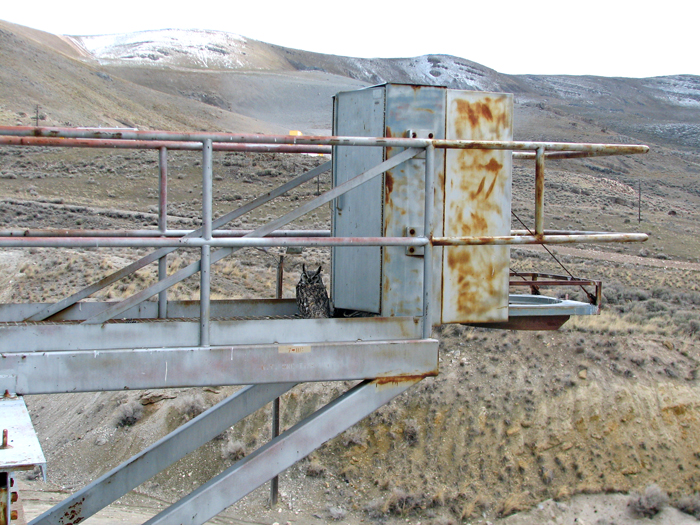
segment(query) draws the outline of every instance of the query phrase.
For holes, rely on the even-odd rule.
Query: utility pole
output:
[[[641,223],[641,180],[639,180],[638,183],[638,223]]]
[[[36,107],[35,122],[35,126],[38,127],[39,121],[39,109],[40,107],[37,103]]]

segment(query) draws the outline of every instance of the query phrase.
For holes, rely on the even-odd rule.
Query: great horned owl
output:
[[[326,318],[330,317],[330,303],[328,295],[322,280],[321,273],[322,268],[320,265],[317,271],[307,272],[305,265],[302,265],[302,271],[299,282],[296,287],[296,300],[300,314],[304,318]]]

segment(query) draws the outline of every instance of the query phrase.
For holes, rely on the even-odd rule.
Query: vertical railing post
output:
[[[159,151],[159,166],[160,170],[159,185],[159,213],[158,226],[161,234],[165,235],[167,228],[167,204],[168,200],[167,193],[167,147],[161,147]],[[160,292],[158,298],[158,318],[167,318],[167,289]],[[158,281],[162,280],[167,277],[167,255],[158,259]]]
[[[272,401],[272,421],[271,438],[274,439],[279,435],[280,411],[280,398],[278,397]],[[276,298],[280,300],[283,296],[284,257],[284,254],[280,256],[277,268]],[[277,504],[279,491],[279,476],[276,476],[270,480],[270,502],[271,508]]]
[[[211,139],[205,139],[203,143],[202,153],[203,157],[202,162],[202,238],[209,242],[212,238],[212,210],[213,206],[212,195],[213,166],[212,159],[213,148]],[[200,280],[200,345],[205,347],[210,345],[210,295],[211,245],[204,245],[201,249]]]
[[[280,417],[280,398],[278,397],[272,401],[272,439],[276,438],[279,434],[280,426],[279,427]],[[279,476],[275,476],[270,481],[270,504],[272,508],[277,504],[279,491]]]
[[[544,205],[544,187],[545,183],[544,179],[545,159],[545,149],[542,147],[538,147],[536,151],[535,189],[535,235],[543,235],[544,227],[544,213],[543,209]]]
[[[423,283],[423,338],[426,339],[432,335],[432,326],[433,322],[432,315],[432,273],[433,265],[432,254],[433,222],[435,190],[435,149],[432,143],[426,147],[425,159],[425,193],[424,216],[424,236],[428,238],[429,242],[424,248]]]
[[[284,255],[280,255],[278,264],[277,268],[276,283],[276,298],[280,300],[283,296],[283,289],[284,267]]]

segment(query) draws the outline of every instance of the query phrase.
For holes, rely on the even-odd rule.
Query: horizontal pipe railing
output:
[[[270,237],[254,237],[214,238],[209,240],[201,237],[179,238],[149,238],[145,239],[126,237],[101,237],[97,238],[65,237],[58,238],[42,237],[8,237],[0,239],[0,247],[11,248],[45,247],[60,248],[98,248],[195,247],[207,246],[218,247],[294,247],[313,246],[317,247],[328,246],[424,246],[430,243],[426,237]]]
[[[196,230],[177,230],[173,229],[162,232],[150,229],[140,230],[97,230],[65,229],[28,229],[14,228],[16,229],[0,230],[0,238],[5,237],[61,237],[90,238],[101,237],[105,238],[114,237],[128,237],[147,238],[191,236]],[[274,237],[330,237],[330,230],[277,230]],[[544,229],[544,235],[597,235],[608,234],[611,232],[579,230],[550,230]],[[250,235],[254,230],[214,230],[211,235],[216,238],[236,238]],[[511,230],[511,236],[532,235],[530,230]]]
[[[156,230],[91,230],[69,229],[9,229],[0,231],[0,238],[5,237],[141,237],[146,238],[191,236],[194,230],[167,230],[163,232]],[[330,237],[330,230],[279,230],[274,233],[278,237]],[[242,237],[250,234],[254,230],[213,230],[212,237]]]
[[[606,234],[576,235],[527,235],[505,236],[473,237],[435,237],[431,240],[433,245],[442,246],[481,245],[508,245],[531,244],[557,244],[578,243],[587,242],[591,243],[620,242],[643,242],[649,239],[647,234],[633,233],[608,233]]]
[[[186,142],[174,141],[99,139],[82,139],[54,137],[24,137],[2,136],[0,131],[0,145],[15,146],[25,146],[83,148],[128,149],[159,149],[195,151],[202,150],[202,142]],[[286,144],[245,144],[217,142],[213,144],[214,151],[243,152],[301,153],[330,154],[333,149],[329,146],[300,145]]]
[[[160,151],[161,178],[167,178],[167,150],[203,151],[203,193],[211,179],[211,151],[233,151],[287,153],[332,153],[332,147],[342,146],[406,148],[403,152],[256,230],[215,230],[231,220],[271,200],[328,169],[327,165],[316,168],[214,221],[211,215],[211,200],[209,192],[203,200],[201,230],[168,230],[166,224],[167,199],[161,187],[159,230],[91,230],[57,229],[46,230],[11,228],[0,231],[0,248],[54,247],[59,248],[158,248],[156,252],[49,308],[38,317],[43,319],[176,248],[201,248],[203,256],[213,247],[221,249],[211,254],[211,264],[240,248],[356,246],[425,246],[427,255],[431,246],[554,244],[593,242],[638,242],[647,240],[647,234],[544,230],[544,160],[645,153],[650,149],[642,145],[569,143],[555,142],[448,140],[408,138],[267,135],[199,132],[188,133],[155,131],[0,126],[0,145],[13,146],[142,149],[156,149]],[[425,150],[431,152],[435,149],[471,149],[511,151],[513,159],[536,159],[535,234],[528,230],[511,230],[510,235],[473,237],[431,237],[428,227],[424,237],[331,237],[327,230],[278,230],[296,219]],[[89,324],[102,322],[199,271],[201,263],[196,262],[123,301],[106,312],[84,321]],[[207,315],[203,309],[202,340],[206,342]],[[202,303],[209,303],[202,283]],[[424,289],[425,301],[429,300],[430,291]],[[426,211],[431,202],[426,191]],[[433,172],[426,172],[426,185]],[[208,271],[209,262],[200,271]],[[424,318],[430,318],[426,308]]]
[[[593,155],[609,155],[645,153],[649,151],[648,146],[642,145],[600,144],[523,141],[488,141],[369,137],[309,136],[242,134],[195,132],[188,133],[159,131],[134,131],[130,130],[118,131],[83,130],[71,128],[63,128],[16,126],[0,126],[0,136],[111,140],[196,142],[210,140],[215,143],[222,143],[327,146],[354,146],[410,148],[425,148],[429,145],[441,149],[487,149],[521,151],[535,151],[539,149],[560,152],[583,152]]]
[[[102,238],[123,237],[152,238],[167,237],[171,238],[192,237],[193,232],[198,230],[167,230],[163,232],[156,230],[91,230],[69,229],[19,229],[0,230],[0,238],[6,237],[19,238],[33,238],[37,237],[48,238],[60,238],[64,237],[83,238]],[[330,230],[277,230],[274,237],[330,237]],[[606,235],[612,232],[579,230],[544,230],[544,235]],[[251,234],[254,230],[240,230],[214,230],[211,235],[216,238],[235,238],[244,237]],[[511,230],[511,236],[533,235],[530,230]]]
[[[588,280],[581,280],[577,279],[572,281],[562,280],[528,280],[522,281],[512,280],[509,282],[509,286],[568,286],[593,285],[600,284],[600,281]]]
[[[204,246],[221,247],[297,247],[312,246],[316,247],[339,246],[425,246],[429,244],[437,246],[486,245],[551,244],[590,242],[604,243],[609,242],[642,242],[648,239],[648,234],[632,233],[602,233],[604,234],[544,235],[526,235],[467,237],[435,237],[431,240],[425,237],[252,237],[218,238],[206,239],[201,237],[173,238],[95,237],[8,237],[0,238],[0,247],[9,248],[47,247],[62,248],[93,248],[200,247]]]

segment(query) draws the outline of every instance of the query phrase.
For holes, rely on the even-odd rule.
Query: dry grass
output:
[[[678,501],[674,506],[680,510],[685,513],[693,516],[700,521],[700,493],[696,493],[694,494],[681,497]]]
[[[115,426],[120,427],[126,427],[135,425],[141,418],[143,414],[143,406],[137,400],[131,400],[120,404],[117,408],[117,411],[115,417]]]
[[[668,505],[669,501],[668,495],[657,484],[652,484],[646,487],[642,494],[636,492],[631,494],[628,506],[634,515],[642,517],[651,518],[660,512],[664,507]]]

